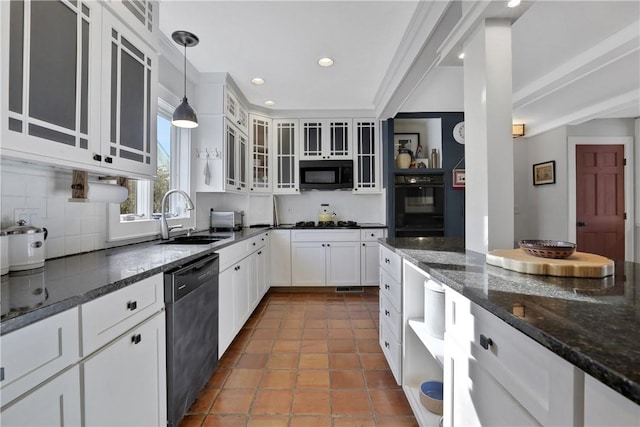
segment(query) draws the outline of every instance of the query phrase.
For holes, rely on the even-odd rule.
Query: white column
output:
[[[467,248],[481,253],[500,248],[512,248],[514,244],[514,197],[513,144],[511,132],[512,114],[512,84],[511,25],[509,20],[488,19],[464,42],[464,95],[465,129],[466,197],[465,235]]]

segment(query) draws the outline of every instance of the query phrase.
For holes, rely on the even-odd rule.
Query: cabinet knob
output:
[[[137,301],[130,301],[128,302],[127,303],[127,309],[131,311],[133,311],[137,309]]]
[[[480,346],[486,350],[490,348],[489,347],[493,346],[493,342],[491,338],[486,337],[485,335],[481,334],[480,337]]]
[[[371,237],[374,237],[374,233],[371,233]]]
[[[363,248],[365,245],[365,243],[362,243]]]
[[[252,245],[255,246],[256,244],[257,243],[253,242]]]
[[[329,244],[325,245],[328,247],[331,245]]]
[[[141,334],[137,334],[133,336],[132,336],[131,340],[133,344],[137,344],[141,342]]]
[[[582,221],[578,221],[577,224],[578,227],[583,227],[587,226],[587,222]]]
[[[391,287],[387,284],[384,285],[384,286],[386,290],[389,290],[390,288]]]
[[[322,244],[322,247],[325,247],[325,244]]]
[[[386,316],[390,316],[390,312],[387,310],[385,310],[385,314]]]
[[[258,255],[261,255],[262,253],[262,251],[260,251],[259,250]]]
[[[388,264],[390,263],[390,260],[387,258],[385,258],[384,262]]]
[[[388,341],[384,341],[386,342],[384,344],[386,348],[390,348],[390,345]]]

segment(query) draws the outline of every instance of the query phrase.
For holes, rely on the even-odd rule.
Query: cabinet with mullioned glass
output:
[[[336,119],[300,119],[300,160],[351,159],[353,143],[351,139],[351,132],[352,120],[348,118],[340,118]]]
[[[376,122],[374,119],[353,119],[354,166],[354,194],[373,193],[380,193],[380,163],[378,133]]]

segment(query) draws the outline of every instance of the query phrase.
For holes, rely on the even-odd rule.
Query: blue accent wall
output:
[[[464,169],[464,145],[457,143],[453,137],[453,129],[457,123],[464,121],[464,112],[417,112],[415,113],[398,113],[394,118],[399,119],[418,119],[437,118],[441,119],[442,144],[441,169],[416,170],[417,173],[424,173],[435,172],[444,173],[445,183],[445,236],[458,237],[465,237],[465,189],[453,189],[453,178],[452,171],[460,161],[457,168]],[[395,237],[394,190],[393,186],[395,169],[393,148],[394,122],[393,118],[382,122],[382,137],[384,158],[383,163],[383,184],[387,190],[387,225],[390,237]],[[404,169],[403,174],[408,171]]]

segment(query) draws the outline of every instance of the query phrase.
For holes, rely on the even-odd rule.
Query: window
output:
[[[119,212],[109,209],[109,240],[115,240],[152,235],[159,232],[159,221],[162,209],[161,204],[164,194],[170,189],[178,188],[189,194],[189,178],[190,130],[173,127],[170,121],[174,107],[159,98],[156,135],[157,143],[157,180],[129,180],[129,198],[118,206]],[[181,195],[172,195],[169,199],[166,215],[168,219],[177,218],[190,220],[181,223],[187,228],[195,223],[194,214],[186,209],[186,204]],[[114,220],[112,215],[119,219]]]

